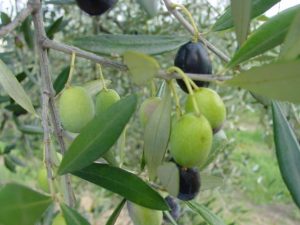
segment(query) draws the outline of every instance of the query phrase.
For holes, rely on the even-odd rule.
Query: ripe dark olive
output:
[[[116,0],[76,0],[77,3],[80,8],[84,11],[90,15],[95,16],[100,15],[104,13],[108,10],[113,7],[113,5],[118,1]]]
[[[179,168],[180,174],[180,184],[179,193],[177,197],[179,199],[184,201],[188,201],[194,199],[197,195],[199,192],[201,183],[200,180],[200,176],[199,172],[196,169],[192,168]]]
[[[210,60],[206,49],[201,42],[193,43],[194,42],[189,42],[180,47],[180,48],[176,55],[174,64],[181,69],[186,73],[203,74],[211,74],[212,72],[212,65]],[[183,80],[179,79],[178,78],[177,82],[183,91],[188,92],[187,88]],[[209,83],[208,82],[198,81],[194,81],[198,87],[207,87]]]
[[[165,199],[168,205],[171,210],[169,211],[171,216],[172,216],[172,217],[176,222],[179,219],[181,211],[181,207],[180,206],[176,201],[176,199],[170,196],[167,196]],[[164,215],[163,217],[166,222],[170,222],[168,218]]]

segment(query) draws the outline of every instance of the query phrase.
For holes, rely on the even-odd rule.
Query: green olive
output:
[[[223,101],[217,93],[211,89],[207,88],[199,88],[194,94],[195,99],[198,106],[201,112],[207,119],[211,125],[212,129],[217,129],[221,127],[224,122],[226,118],[226,108]],[[194,108],[192,100],[192,97],[189,95],[186,102],[185,108],[187,112],[194,112]]]
[[[149,119],[153,113],[157,108],[161,100],[159,97],[153,97],[146,99],[141,105],[139,112],[140,121],[143,126],[145,127]]]
[[[65,129],[71,132],[75,133],[79,133],[84,126],[86,126],[89,121],[93,118],[95,113],[94,106],[91,96],[88,93],[83,87],[77,87],[71,87],[66,89],[62,94],[59,101],[59,112],[61,119],[62,124]]]
[[[213,136],[211,127],[207,119],[203,115],[197,116],[192,113],[189,113],[184,115],[175,122],[173,128],[172,126],[170,141],[170,152],[176,162],[183,167],[190,168],[196,166],[201,166],[206,161],[212,145],[212,138]]]
[[[159,211],[143,207],[139,205],[135,204],[131,202],[127,202],[129,203],[127,204],[130,217],[134,225],[161,225],[163,220],[163,215],[162,211]]]
[[[102,90],[96,97],[96,114],[98,115],[102,113],[107,110],[110,106],[120,100],[120,96],[119,95],[116,91],[112,89],[107,89],[109,90]]]
[[[67,225],[65,220],[62,214],[58,214],[54,219],[52,223],[52,225]]]
[[[46,192],[49,192],[49,189],[47,175],[47,170],[44,168],[43,168],[39,170],[38,173],[37,178],[38,184],[41,189]]]

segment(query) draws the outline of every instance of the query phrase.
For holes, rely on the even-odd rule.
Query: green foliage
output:
[[[273,117],[274,129],[274,137],[278,162],[281,173],[284,180],[295,202],[300,209],[300,193],[299,189],[300,181],[300,166],[299,162],[300,158],[300,148],[298,140],[289,124],[280,107],[277,103],[273,103],[272,106]]]
[[[90,51],[102,55],[113,55],[117,54],[121,55],[128,51],[132,51],[147,54],[161,54],[165,52],[171,51],[177,48],[188,40],[188,38],[179,36],[155,35],[118,35],[102,34],[102,35],[83,37],[78,37],[72,41],[74,45],[85,50]]]
[[[155,191],[140,178],[137,176],[124,170],[104,164],[93,164],[85,168],[75,172],[73,174],[79,177],[118,194],[130,201],[145,207],[158,210],[168,210],[168,207],[163,198]]]
[[[251,3],[252,3],[251,12],[251,18],[254,18],[260,15],[265,12],[277,3],[281,1],[279,0],[252,0]],[[231,7],[228,7],[222,16],[220,16],[216,22],[213,27],[213,31],[219,31],[231,28],[234,26],[232,11]]]
[[[123,99],[119,101],[113,105],[106,111],[102,114],[98,115],[91,121],[87,125],[81,132],[79,136],[73,141],[68,151],[64,156],[59,169],[59,174],[63,174],[69,172],[78,170],[83,168],[89,165],[109,150],[119,137],[134,112],[136,108],[137,100],[136,96],[132,95]]]
[[[10,70],[4,63],[1,59],[0,61],[0,82],[2,86],[9,96],[15,100],[18,104],[24,108],[24,109],[33,114],[36,114],[35,110],[32,104],[31,100],[25,92],[23,88]]]
[[[65,220],[67,224],[68,225],[90,225],[90,223],[84,218],[75,210],[64,204],[60,204],[62,205],[60,206],[64,216]]]
[[[250,70],[241,73],[232,79],[225,82],[225,84],[235,87],[240,87],[244,88],[248,90],[272,99],[277,100],[288,101],[292,103],[300,103],[300,95],[296,94],[299,92],[300,78],[299,74],[300,66],[300,60],[290,61],[278,62],[250,69]]]
[[[277,46],[283,42],[285,38],[291,24],[293,20],[296,15],[300,10],[300,5],[288,9],[280,13],[272,18],[261,26],[249,36],[249,38],[234,55],[228,65],[228,67],[233,67],[253,57],[263,53]]]
[[[0,224],[11,225],[21,224],[24,225],[31,225],[38,221],[37,220],[41,218],[42,215],[47,208],[51,203],[51,198],[33,190],[27,187],[13,183],[9,183],[4,186],[0,189]]]
[[[126,199],[123,199],[118,205],[115,209],[114,211],[109,218],[106,224],[107,225],[114,225],[116,222],[126,202]]]

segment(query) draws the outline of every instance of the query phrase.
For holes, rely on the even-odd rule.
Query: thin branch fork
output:
[[[83,50],[76,47],[61,43],[51,40],[46,37],[44,37],[42,41],[43,48],[47,48],[62,52],[68,54],[76,53],[76,56],[90,60],[100,64],[106,67],[108,67],[116,69],[124,72],[128,71],[128,67],[125,65],[119,62],[107,59],[96,54]],[[232,77],[227,77],[223,76],[207,74],[191,74],[187,73],[187,76],[194,80],[211,82],[218,81],[224,81],[229,79]],[[157,77],[163,79],[168,80],[173,78],[176,79],[181,79],[183,78],[179,75],[175,73],[170,75],[166,71],[162,70],[157,74]]]
[[[40,4],[34,4],[30,2],[28,2],[27,7],[22,10],[15,18],[13,21],[8,24],[4,26],[0,29],[0,37],[3,36],[4,36],[16,29],[23,21],[37,9],[38,9],[39,5]]]
[[[35,30],[37,47],[37,51],[39,58],[40,71],[42,80],[42,85],[41,90],[43,94],[47,93],[48,97],[44,96],[42,100],[43,100],[43,112],[44,112],[42,117],[44,130],[44,139],[48,140],[50,135],[48,127],[49,126],[48,117],[46,113],[49,109],[54,128],[54,132],[57,137],[61,152],[63,155],[66,149],[65,144],[63,139],[62,130],[59,117],[55,103],[54,98],[54,93],[53,86],[49,69],[49,61],[47,49],[43,48],[42,41],[46,38],[46,33],[44,28],[41,5],[41,0],[34,0],[35,4],[40,7],[32,13]],[[73,207],[75,204],[75,198],[71,184],[70,175],[64,175],[63,178],[64,184],[66,188],[65,195],[66,200],[69,206]],[[50,181],[52,172],[48,170],[52,166],[47,165],[51,160],[51,158],[45,160],[48,174],[48,178]],[[46,146],[50,143],[45,142],[46,147],[45,150],[45,154],[47,157],[51,157],[51,154],[49,146]]]
[[[194,30],[192,26],[182,15],[177,9],[173,8],[173,4],[171,0],[163,0],[167,9],[186,29],[188,31],[192,34],[194,34]],[[227,63],[230,61],[230,58],[224,53],[207,40],[200,35],[199,36],[199,40],[201,40],[207,47],[209,49],[215,54],[222,60]]]

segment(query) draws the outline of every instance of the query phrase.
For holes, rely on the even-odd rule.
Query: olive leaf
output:
[[[0,62],[0,82],[4,89],[11,98],[13,99],[21,106],[27,111],[33,114],[36,114],[35,110],[30,99],[16,78],[10,70],[4,63],[1,59]]]
[[[249,32],[251,16],[251,6],[252,0],[246,0],[242,1],[238,0],[231,0],[231,5],[235,30],[236,32],[237,38],[239,45],[242,45],[247,38]]]
[[[241,73],[232,79],[225,82],[225,86],[226,85],[243,88],[258,94],[272,99],[292,102],[293,103],[300,103],[299,86],[300,88],[300,78],[299,74],[300,68],[300,60],[295,60],[293,61],[283,61],[257,67]]]
[[[38,221],[44,212],[52,202],[51,197],[44,195],[29,188],[28,187],[13,183],[8,183],[0,189],[0,224],[11,225],[15,225],[19,224],[26,225],[31,225]]]
[[[252,0],[251,3],[251,19],[256,17],[260,15],[265,12],[280,1],[281,0]],[[212,29],[214,31],[221,31],[227,29],[232,28],[234,24],[233,22],[232,11],[231,7],[228,7],[225,11],[218,19],[214,25]],[[239,2],[243,2],[245,1],[241,1]]]
[[[91,164],[100,157],[104,155],[115,143],[118,139],[127,123],[128,123],[135,110],[137,102],[137,98],[134,94],[118,101],[114,104],[106,111],[98,115],[84,127],[80,134],[76,138],[72,143],[68,150],[64,156],[59,169],[58,173],[61,174],[74,171],[79,170]]]
[[[177,197],[179,192],[179,170],[175,163],[171,162],[166,162],[158,167],[157,172],[158,177],[163,186],[167,191],[169,194],[175,197]]]
[[[168,145],[170,135],[171,125],[171,112],[172,108],[171,101],[172,101],[169,87],[166,86],[164,95],[162,100],[147,122],[145,129],[144,138],[144,149],[145,159],[149,174],[150,179],[154,179],[156,176],[158,166],[161,165],[163,159]]]
[[[189,36],[165,35],[130,35],[102,34],[95,36],[79,37],[73,40],[72,44],[80,48],[97,54],[104,55],[123,55],[125,52],[130,51],[141,52],[141,53],[153,55],[171,51],[176,49],[189,40]]]
[[[228,67],[233,67],[253,57],[263,53],[281,44],[284,40],[291,24],[298,12],[300,12],[300,5],[298,5],[283,11],[277,15],[273,17],[268,21],[262,25],[255,31],[250,35],[248,39],[235,54],[232,58],[230,62],[228,63]]]
[[[212,212],[206,207],[203,205],[197,203],[193,201],[194,202],[185,202],[190,209],[194,211],[194,212],[198,214],[210,225],[225,225],[224,221],[218,216]]]
[[[124,53],[123,57],[124,59],[124,63],[128,66],[133,82],[138,85],[144,85],[151,81],[159,71],[160,67],[159,63],[153,57],[146,55],[145,54],[136,52],[129,51]]]
[[[60,206],[62,210],[65,220],[67,224],[68,225],[90,225],[90,223],[75,210],[64,204],[61,204]]]
[[[163,197],[140,178],[136,175],[129,172],[125,170],[105,164],[93,164],[73,173],[74,175],[93,183],[97,185],[120,195],[130,201],[145,207],[158,210],[168,210],[168,206]]]
[[[150,0],[152,1],[146,0],[137,0],[138,2],[148,14],[150,17],[154,17],[159,12],[159,8],[161,3],[160,4],[160,0]]]
[[[292,60],[298,58],[300,55],[300,38],[299,40],[300,32],[300,11],[295,17],[287,35],[282,48],[281,50],[280,57],[285,60]]]
[[[118,205],[113,212],[106,223],[106,225],[114,225],[116,222],[126,202],[126,201],[125,197]]]
[[[277,158],[282,177],[293,198],[294,201],[300,209],[300,192],[299,188],[300,184],[300,147],[296,136],[283,113],[281,108],[279,104],[273,101],[272,106],[273,119],[274,133],[274,138]]]

